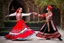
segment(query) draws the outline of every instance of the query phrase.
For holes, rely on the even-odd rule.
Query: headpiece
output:
[[[52,7],[51,6],[47,6],[48,9],[51,10],[52,10]]]

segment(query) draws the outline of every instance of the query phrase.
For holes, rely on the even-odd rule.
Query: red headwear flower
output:
[[[50,10],[52,10],[52,7],[50,6],[46,7]]]

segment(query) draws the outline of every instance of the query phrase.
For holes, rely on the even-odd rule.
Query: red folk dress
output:
[[[17,40],[23,40],[27,39],[34,34],[34,31],[27,26],[24,20],[21,20],[21,13],[20,15],[16,15],[17,23],[16,24],[9,33],[9,35],[8,33],[5,37],[6,39]]]

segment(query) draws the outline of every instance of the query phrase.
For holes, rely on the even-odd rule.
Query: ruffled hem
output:
[[[59,32],[51,33],[50,34],[46,33],[39,32],[35,35],[38,37],[43,38],[56,38],[61,37],[60,33]]]
[[[18,40],[22,39],[20,40],[28,39],[28,37],[32,35],[33,33],[34,35],[34,31],[30,29],[31,30],[28,30],[23,33],[17,34],[19,35],[11,35],[9,34],[5,36],[6,39],[15,40],[19,39]]]

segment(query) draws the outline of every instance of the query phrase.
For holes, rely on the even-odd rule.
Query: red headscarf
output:
[[[52,7],[51,6],[47,6],[48,9],[51,10],[52,10]]]
[[[18,13],[20,9],[19,7],[15,12]]]
[[[14,12],[18,13],[20,9],[21,9],[23,8],[19,8]]]

